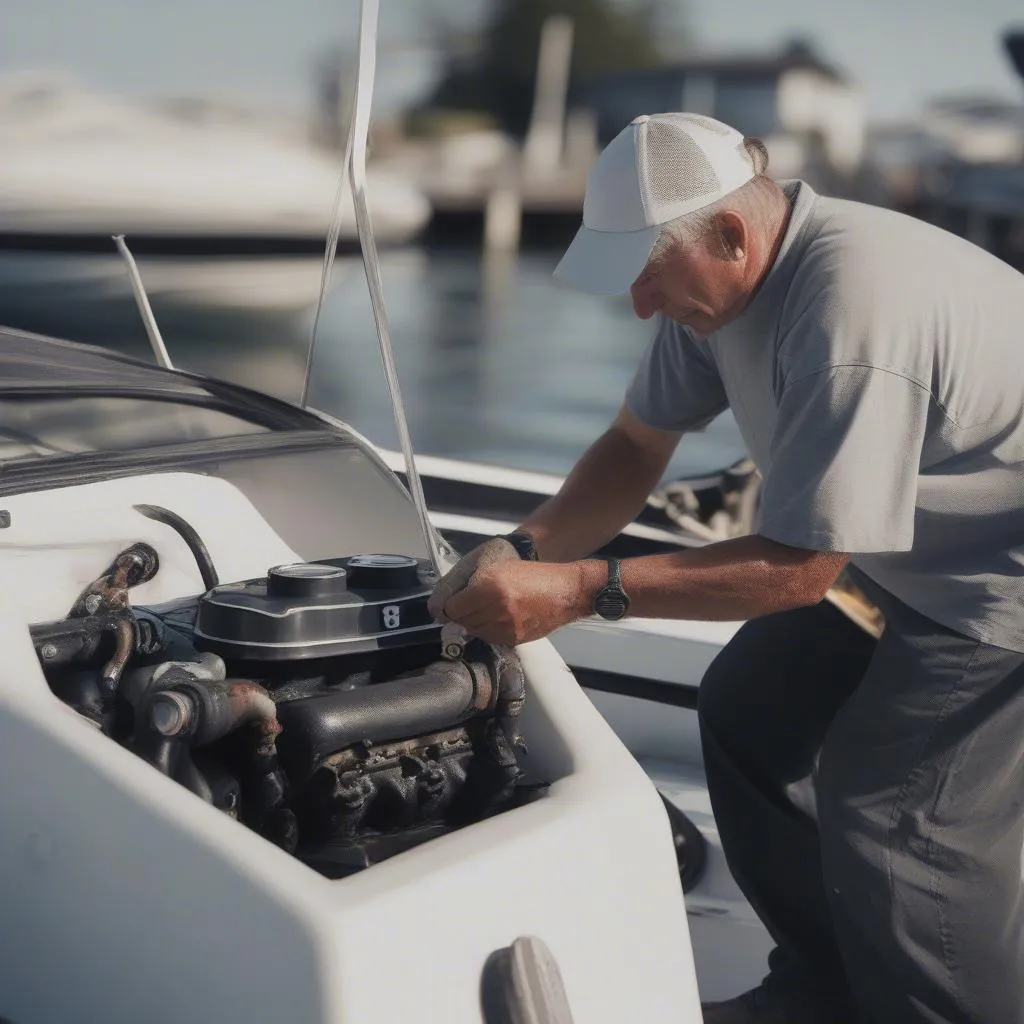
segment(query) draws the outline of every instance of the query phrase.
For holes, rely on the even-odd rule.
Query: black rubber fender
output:
[[[682,888],[684,893],[691,891],[703,875],[707,864],[707,844],[705,838],[695,824],[663,794],[659,792],[666,809],[673,837]]]

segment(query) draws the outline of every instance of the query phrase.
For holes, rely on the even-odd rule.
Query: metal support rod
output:
[[[419,518],[431,565],[435,572],[440,573],[441,563],[436,534],[430,522],[427,506],[415,460],[394,359],[384,299],[378,254],[373,234],[366,195],[366,154],[376,56],[376,32],[379,4],[378,0],[362,0],[361,6],[358,69],[353,112],[352,150],[350,170],[358,235],[380,346],[380,351],[391,399],[394,416],[405,459],[407,480]]]
[[[112,237],[128,267],[131,286],[138,307],[157,363],[166,369],[174,369],[157,324],[135,261],[127,245],[123,233]]]
[[[317,333],[322,308],[329,282],[340,229],[342,206],[346,186],[351,185],[360,245],[392,408],[405,460],[408,485],[417,513],[431,566],[435,573],[440,574],[441,560],[437,536],[430,522],[421,482],[416,467],[394,359],[383,295],[379,261],[366,199],[366,154],[376,57],[376,40],[379,0],[361,0],[356,82],[346,145],[346,155],[335,199],[335,208],[327,241],[319,296],[314,317],[301,400],[303,407],[307,404],[310,379]]]
[[[343,202],[350,189],[350,166],[352,155],[354,134],[356,126],[354,115],[350,119],[346,140],[342,167],[334,200],[333,213],[328,232],[322,269],[320,287],[312,325],[300,403],[304,408],[307,404],[310,382],[318,330],[323,306],[331,280],[344,212]]]

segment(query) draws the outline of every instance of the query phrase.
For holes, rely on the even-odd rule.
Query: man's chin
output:
[[[686,328],[694,335],[699,338],[705,337],[707,331],[702,329],[700,322],[704,319],[696,310],[692,310],[670,318],[679,325]]]

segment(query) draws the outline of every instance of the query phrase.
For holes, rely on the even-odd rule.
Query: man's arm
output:
[[[565,480],[558,493],[539,506],[519,528],[532,536],[539,558],[545,563],[564,563],[587,556],[617,535],[638,514],[652,488],[659,480],[681,434],[648,427],[633,415],[624,404],[610,428],[589,447]],[[436,585],[428,605],[431,615],[443,622],[451,618],[447,610],[452,596],[480,576],[485,576],[498,563],[516,559],[516,551],[506,539],[492,538],[470,551]]]
[[[681,435],[646,426],[623,405],[612,425],[583,455],[569,474],[559,492],[536,509],[519,528],[532,535],[541,560],[551,562],[563,562],[585,557],[615,537],[641,510],[647,497],[660,479]]]
[[[846,553],[813,551],[784,545],[754,534],[666,555],[648,556],[624,560],[621,564],[623,586],[630,598],[630,614],[644,617],[713,620],[739,620],[820,603],[849,559]],[[578,597],[577,616],[590,614],[594,596],[607,580],[607,563],[592,560],[579,563],[582,583]]]
[[[630,598],[630,616],[710,620],[739,620],[819,603],[849,558],[846,554],[794,548],[754,535],[675,553],[626,559],[621,564],[623,586]],[[607,580],[607,564],[602,560],[587,560],[558,564],[507,562],[476,574],[470,586],[450,597],[445,607],[446,614],[475,635],[494,643],[515,644],[535,639],[592,612],[594,596]]]

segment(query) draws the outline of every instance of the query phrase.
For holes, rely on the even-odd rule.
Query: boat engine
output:
[[[474,640],[455,661],[441,656],[440,629],[426,610],[433,579],[426,562],[400,554],[370,554],[271,567],[265,577],[214,586],[199,597],[154,607],[131,607],[128,591],[157,574],[160,559],[149,545],[132,544],[79,597],[65,620],[30,627],[36,650],[52,691],[106,734],[197,795],[330,877],[341,877],[440,834],[533,798],[546,787],[527,781],[518,763],[519,719],[525,697],[523,669],[513,651]]]

